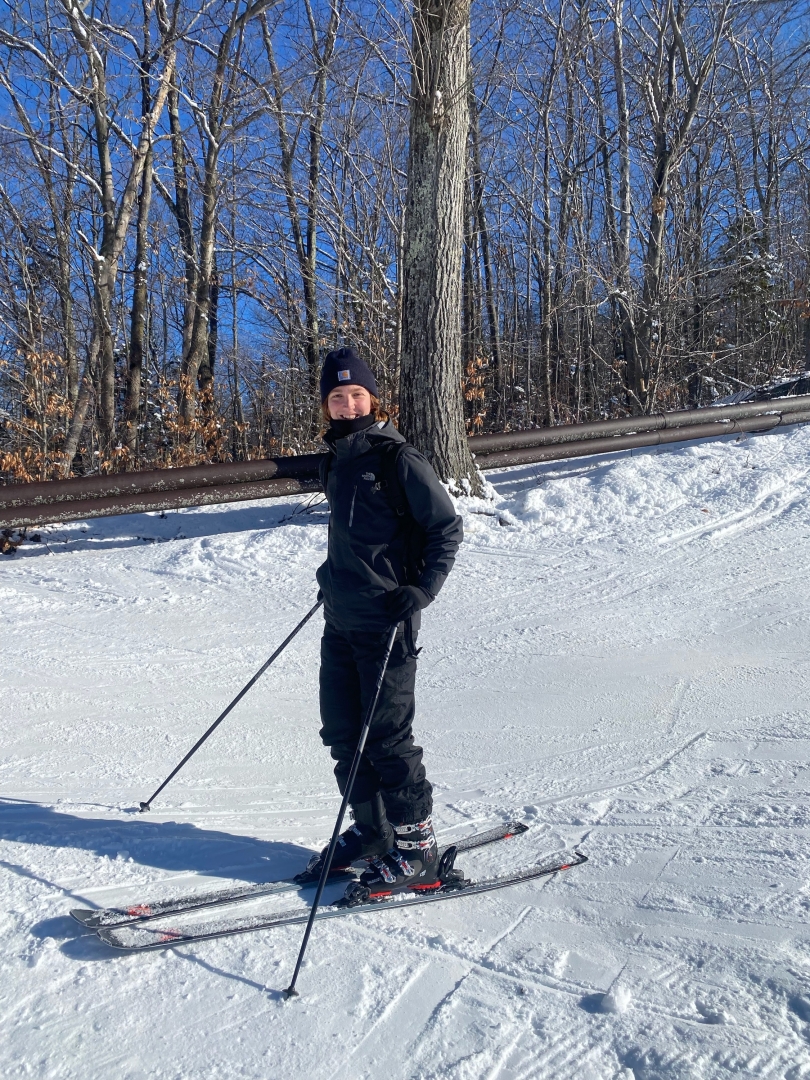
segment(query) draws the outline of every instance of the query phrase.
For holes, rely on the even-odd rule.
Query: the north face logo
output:
[[[349,382],[351,378],[351,373],[349,369],[339,370],[337,374],[339,382]]]

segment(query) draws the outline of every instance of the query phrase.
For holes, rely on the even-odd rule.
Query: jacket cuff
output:
[[[418,585],[430,594],[432,599],[435,599],[446,579],[446,575],[439,572],[433,571],[421,575]]]

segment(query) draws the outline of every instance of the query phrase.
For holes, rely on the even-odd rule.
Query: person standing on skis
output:
[[[321,737],[335,761],[334,773],[343,795],[365,714],[375,686],[392,624],[398,629],[360,767],[350,797],[353,825],[340,836],[332,864],[335,871],[366,862],[360,881],[373,895],[438,887],[438,849],[432,823],[432,790],[412,730],[417,650],[415,646],[421,613],[436,597],[452,567],[463,536],[461,520],[428,461],[401,436],[379,405],[377,384],[371,370],[350,347],[329,352],[323,364],[320,385],[328,451],[320,472],[330,511],[327,559],[316,572],[324,604],[325,625],[321,646],[320,688]],[[326,849],[312,857],[302,878],[318,878]]]

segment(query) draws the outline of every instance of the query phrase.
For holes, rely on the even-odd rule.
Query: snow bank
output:
[[[477,539],[491,535],[492,522],[518,529],[546,542],[569,544],[573,541],[607,540],[616,544],[664,544],[700,533],[706,535],[771,508],[779,510],[797,493],[804,493],[808,469],[808,433],[797,427],[789,437],[723,440],[634,453],[515,468],[486,474],[492,485],[491,500],[457,499],[467,516],[468,533]],[[474,520],[478,517],[490,518],[489,523]]]

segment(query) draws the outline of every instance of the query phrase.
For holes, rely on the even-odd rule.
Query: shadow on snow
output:
[[[297,872],[312,852],[296,844],[261,840],[236,834],[200,828],[190,823],[159,822],[137,815],[121,820],[110,821],[76,816],[24,800],[0,799],[0,839],[50,847],[72,848],[112,859],[121,854],[139,864],[174,872],[185,872],[233,877],[249,882],[265,881]],[[31,880],[46,881],[27,868],[6,862],[0,865]],[[63,888],[64,893],[80,899],[75,893]]]
[[[190,823],[158,822],[137,816],[122,820],[108,821],[77,816],[24,800],[0,799],[0,839],[50,847],[71,848],[114,859],[124,853],[139,864],[168,871],[216,875],[251,882],[265,881],[288,876],[298,871],[313,852],[296,844],[262,840],[198,827]],[[67,913],[32,924],[30,933],[37,939],[62,939],[61,951],[77,960],[111,959],[110,950],[94,936],[82,931]],[[73,902],[70,906],[92,906],[82,894],[65,887],[18,863],[2,860],[0,866],[4,870],[60,891]],[[148,885],[121,885],[122,889],[138,890],[144,895],[172,892],[166,882]],[[186,884],[176,891],[193,892],[195,887]]]
[[[328,509],[316,492],[313,497],[297,503],[273,503],[268,501],[186,508],[162,514],[157,512],[124,515],[30,528],[29,535],[39,534],[43,542],[39,544],[24,543],[14,555],[14,560],[80,551],[119,549],[240,532],[269,529],[287,525],[306,525],[312,523],[325,523]]]

